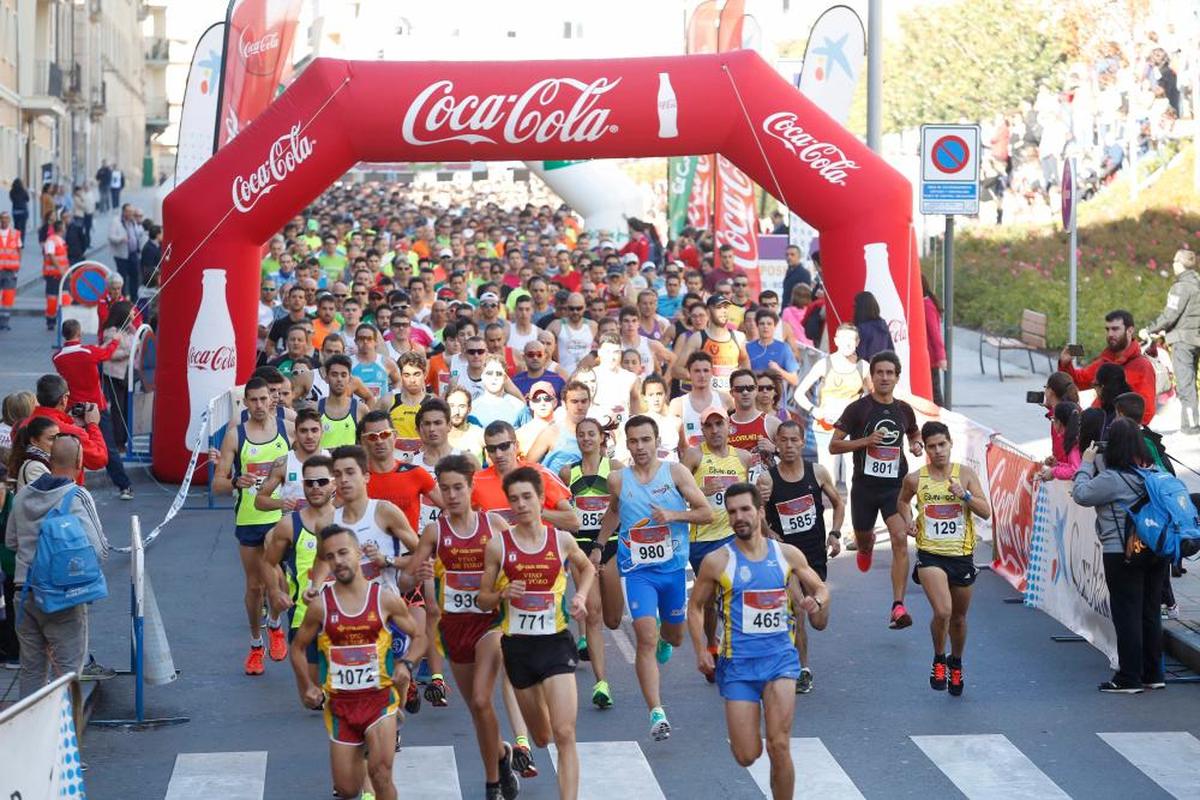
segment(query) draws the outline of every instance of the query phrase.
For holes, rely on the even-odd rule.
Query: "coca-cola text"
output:
[[[744,270],[757,270],[756,217],[754,203],[754,187],[748,176],[722,155],[717,155],[717,169],[719,193],[717,199],[718,214],[715,229],[715,237],[719,245],[728,244],[732,248],[736,265]]]
[[[201,349],[193,347],[189,347],[187,358],[187,367],[206,370],[217,371],[228,369],[236,369],[237,361],[236,348],[227,346],[222,346],[214,349]]]
[[[271,145],[266,160],[247,176],[236,176],[232,185],[233,206],[243,213],[249,212],[261,198],[268,194],[312,154],[316,141],[300,134],[301,125],[296,122],[287,133],[280,137]]]
[[[471,144],[497,144],[496,134],[511,145],[531,141],[539,143],[554,141],[565,143],[594,142],[606,134],[617,132],[617,126],[608,123],[611,108],[597,107],[600,97],[616,87],[621,79],[598,78],[590,83],[570,78],[546,78],[531,85],[520,94],[468,95],[455,98],[453,81],[447,80],[435,81],[420,92],[403,117],[402,138],[409,144],[423,146],[452,141],[462,141]]]
[[[246,37],[249,29],[243,29],[239,35],[238,51],[244,61],[257,56],[262,56],[280,47],[280,33],[275,30],[268,31],[262,37],[248,41]]]
[[[856,162],[848,159],[839,146],[816,139],[797,123],[797,114],[789,112],[777,112],[767,117],[762,124],[763,131],[779,141],[802,162],[807,164],[819,173],[821,177],[832,184],[844,186],[848,171],[861,168]]]

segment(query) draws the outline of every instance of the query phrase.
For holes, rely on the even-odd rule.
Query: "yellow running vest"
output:
[[[952,464],[949,480],[935,480],[929,476],[928,465],[920,468],[917,492],[916,540],[918,549],[931,554],[947,556],[968,556],[972,554],[975,543],[975,533],[972,515],[965,502],[951,494],[949,488],[951,480],[959,480],[960,465]]]
[[[715,514],[712,522],[702,525],[691,525],[691,542],[717,541],[732,536],[732,531],[724,502],[725,489],[737,482],[747,481],[747,470],[741,461],[735,448],[730,447],[726,456],[718,457],[709,448],[707,444],[702,442],[700,446],[702,455],[701,462],[694,474],[695,481]]]

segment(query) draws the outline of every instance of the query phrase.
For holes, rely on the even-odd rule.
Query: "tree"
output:
[[[900,16],[901,36],[885,46],[883,122],[888,132],[910,129],[923,123],[985,120],[1000,112],[1013,112],[1023,100],[1032,100],[1042,84],[1055,91],[1061,86],[1061,66],[1065,56],[1062,38],[1053,17],[1052,4],[1026,0],[960,0],[950,3],[918,7]]]

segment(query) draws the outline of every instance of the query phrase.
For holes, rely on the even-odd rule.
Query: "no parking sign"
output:
[[[925,214],[977,214],[979,205],[979,152],[980,130],[979,125],[922,125],[921,130],[921,154],[922,160],[920,213]]]

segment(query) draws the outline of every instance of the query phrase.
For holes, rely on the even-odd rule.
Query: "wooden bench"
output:
[[[1024,350],[1028,354],[1031,372],[1036,372],[1032,355],[1036,352],[1046,357],[1050,372],[1054,371],[1054,365],[1050,355],[1047,339],[1048,319],[1046,314],[1027,309],[1023,309],[1019,328],[1003,328],[989,323],[984,325],[980,340],[979,351],[979,361],[981,373],[985,373],[984,364],[984,346],[991,346],[996,350],[997,368],[1000,381],[1004,380],[1002,368],[1002,352],[1006,350]]]

